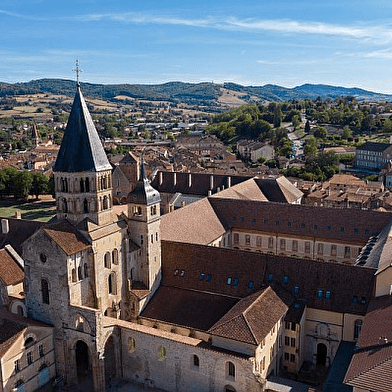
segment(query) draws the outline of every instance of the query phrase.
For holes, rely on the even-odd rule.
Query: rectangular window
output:
[[[27,361],[28,365],[31,365],[33,362],[32,352],[28,352],[27,355]]]
[[[333,244],[331,246],[331,256],[336,256],[337,254],[337,245]]]
[[[265,357],[264,355],[262,362],[262,370],[265,370]]]
[[[261,247],[262,245],[262,238],[261,236],[257,236],[256,241],[256,243],[257,247]]]
[[[14,363],[14,369],[15,373],[18,373],[20,370],[19,360],[15,360]]]
[[[298,250],[298,242],[297,240],[293,240],[292,243],[292,250],[293,252],[297,252]]]
[[[295,341],[296,339],[292,337],[291,340],[291,347],[295,347]]]
[[[290,329],[290,322],[289,321],[285,321],[285,329]]]
[[[310,243],[309,241],[305,241],[305,253],[310,254]]]
[[[284,358],[287,362],[289,359],[289,353],[285,352],[284,354]]]
[[[281,250],[285,250],[286,248],[286,240],[284,239],[280,239],[280,248]]]
[[[291,329],[292,331],[296,331],[296,324],[297,323],[293,322],[291,324]]]
[[[295,362],[295,354],[290,354],[290,362]]]
[[[324,251],[323,247],[323,243],[318,243],[317,254],[319,255],[323,255],[323,249]]]
[[[229,277],[227,279],[227,285],[231,285],[232,281],[232,279],[233,278]]]
[[[234,244],[238,244],[239,242],[239,235],[238,233],[234,233],[233,238],[233,242]]]
[[[349,246],[345,246],[344,257],[345,258],[350,258],[351,256],[351,250]]]
[[[39,347],[39,356],[42,357],[44,356],[44,348],[42,344],[40,344]]]
[[[272,249],[274,246],[274,239],[273,237],[269,237],[268,240],[268,248]]]
[[[290,338],[287,336],[285,336],[285,345],[288,346],[290,345]]]
[[[245,241],[246,245],[250,245],[250,235],[245,235]]]

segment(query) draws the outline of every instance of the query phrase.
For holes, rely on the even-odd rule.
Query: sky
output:
[[[391,62],[392,56],[392,0],[354,0],[170,0],[0,0],[0,81],[12,83],[45,78],[75,79],[75,62],[78,58],[82,72],[79,79],[83,82],[108,84],[125,83],[157,84],[172,81],[230,83],[259,86],[269,84],[291,87],[309,83],[362,88],[373,91],[392,94]]]

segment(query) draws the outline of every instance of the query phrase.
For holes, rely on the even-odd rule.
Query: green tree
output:
[[[313,136],[309,136],[305,143],[304,150],[304,151],[305,156],[311,157],[316,155],[318,150],[318,144],[317,139]]]
[[[310,125],[310,121],[308,119],[305,124],[305,130],[304,128],[305,133],[309,134],[311,129]]]
[[[14,188],[14,197],[18,199],[27,199],[27,197],[30,193],[31,187],[32,187],[33,179],[32,173],[26,170],[19,172],[18,173],[15,179]]]
[[[314,136],[315,138],[325,140],[327,137],[328,133],[325,127],[317,127],[314,132]]]
[[[29,193],[36,196],[36,199],[38,199],[39,195],[48,194],[49,190],[49,180],[47,176],[46,176],[42,173],[33,173],[32,176],[32,185]]]
[[[300,116],[296,114],[296,115],[293,116],[292,121],[292,123],[295,131],[299,126],[300,124]]]
[[[346,140],[350,138],[352,138],[353,134],[353,133],[349,126],[347,124],[343,129],[342,138]]]

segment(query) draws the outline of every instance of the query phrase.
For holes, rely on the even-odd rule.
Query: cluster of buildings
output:
[[[392,272],[392,213],[365,210],[325,208],[300,204],[303,194],[283,177],[276,179],[245,178],[238,182],[229,176],[198,178],[186,173],[182,176],[172,172],[169,179],[159,172],[152,183],[147,179],[143,162],[137,163],[128,155],[123,163],[140,171],[137,180],[124,199],[125,212],[114,213],[114,174],[102,146],[78,84],[67,127],[54,168],[57,215],[50,223],[31,222],[18,219],[1,219],[0,279],[1,299],[0,346],[0,391],[32,391],[54,380],[68,385],[83,384],[85,390],[104,391],[112,380],[121,379],[168,391],[253,392],[288,390],[289,386],[312,389],[291,380],[329,370],[334,377],[326,382],[332,392],[344,387],[356,391],[389,391],[392,381],[390,373],[392,329],[390,323]],[[173,196],[198,182],[204,183],[204,194],[179,209],[169,208]],[[172,211],[161,216],[161,210]]]

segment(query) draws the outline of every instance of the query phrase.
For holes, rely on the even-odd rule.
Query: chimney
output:
[[[17,219],[21,219],[21,211],[19,210],[18,209],[15,213],[15,218]]]
[[[159,173],[159,185],[162,185],[163,181],[163,173],[161,170]]]
[[[220,187],[218,187],[217,190],[217,192],[220,192]]]
[[[210,177],[210,190],[212,191],[214,187],[214,178],[212,174]]]
[[[208,192],[208,196],[211,196],[212,195],[212,191],[210,189]]]
[[[9,232],[9,223],[8,219],[1,219],[1,225],[2,233],[4,234],[8,234]]]
[[[231,186],[231,177],[229,177],[231,176],[227,177],[227,188],[230,188]]]
[[[379,339],[379,345],[387,344],[388,343],[388,339],[386,337],[382,337],[382,335]]]
[[[190,188],[192,186],[192,182],[191,173],[188,173],[188,187]]]
[[[181,203],[181,207],[185,207],[186,204],[184,200],[182,200]]]
[[[173,175],[173,185],[176,186],[177,185],[177,181],[176,172],[174,172]]]

